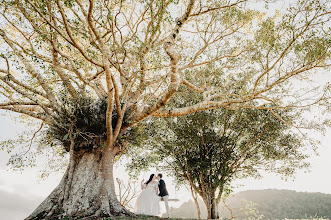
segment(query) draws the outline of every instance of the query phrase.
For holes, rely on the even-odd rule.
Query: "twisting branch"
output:
[[[114,137],[114,135],[111,120],[112,122],[112,113],[113,105],[112,105],[114,97],[115,95],[115,99],[117,111],[120,119],[122,113],[121,111],[121,107],[119,99],[119,93],[118,88],[113,75],[111,72],[110,67],[108,63],[109,59],[108,56],[108,52],[105,45],[103,40],[100,35],[100,34],[95,26],[94,21],[93,23],[92,15],[94,4],[94,0],[90,0],[90,2],[87,17],[88,23],[91,29],[100,45],[101,51],[103,55],[103,65],[105,70],[106,76],[107,89],[108,97],[107,121],[107,141],[109,146],[112,146],[115,141],[117,137]],[[122,123],[119,119],[116,124]],[[113,94],[114,91],[114,96]]]
[[[7,106],[22,105],[38,105],[37,103],[31,102],[16,101],[12,101],[10,102],[6,102],[0,103],[0,106]]]
[[[37,131],[35,132],[34,133],[31,139],[30,138],[30,142],[29,147],[27,151],[21,155],[20,154],[21,157],[27,154],[30,150],[33,143],[33,141],[38,132],[43,128],[44,124],[44,122],[42,122],[41,125]]]
[[[50,109],[38,99],[32,95],[17,87],[10,82],[6,80],[7,81],[4,81],[7,85],[15,91],[20,94],[24,97],[28,98],[29,99],[33,102],[40,106],[45,112],[46,113],[55,118],[57,117]]]
[[[237,2],[227,5],[215,7],[211,7],[204,10],[203,11],[201,7],[200,6],[200,10],[197,12],[190,15],[190,17],[198,16],[211,12],[222,9],[233,7],[245,2],[247,2],[247,0],[238,0]]]
[[[182,83],[187,86],[193,90],[197,91],[198,92],[202,92],[205,90],[205,86],[207,85],[205,85],[201,88],[198,87],[192,84],[192,83],[185,79],[184,80],[183,78]]]
[[[6,72],[8,74],[5,76],[0,76],[0,80],[2,80],[4,82],[9,80],[29,91],[30,91],[35,94],[42,96],[44,98],[46,98],[46,94],[41,91],[38,90],[18,80],[11,74]],[[0,71],[1,73],[1,69]]]
[[[18,107],[4,106],[0,106],[0,109],[9,110],[13,112],[21,113],[32,117],[38,119],[39,119],[47,123],[51,122],[47,119],[50,119],[42,114],[36,113],[29,110],[26,110]]]
[[[123,206],[127,208],[132,208],[130,202],[139,195],[138,185],[134,184],[129,180],[127,185],[124,184],[123,181],[118,178],[116,178],[116,181],[118,185],[118,187],[119,195],[118,193],[119,201],[121,204]]]
[[[149,107],[145,107],[143,111],[137,115],[134,116],[133,119],[134,122],[128,125],[128,127],[133,125],[139,122],[152,114],[167,104],[167,103],[178,89],[180,82],[177,70],[177,64],[181,56],[175,49],[175,41],[180,29],[188,19],[194,5],[195,0],[190,0],[182,17],[176,19],[176,24],[174,29],[170,35],[165,39],[163,48],[167,54],[170,58],[171,73],[170,78],[170,83],[167,90],[163,96],[159,99],[157,103]]]
[[[17,56],[22,62],[26,68],[28,72],[29,73],[35,78],[37,79],[40,85],[44,90],[46,92],[46,96],[53,105],[54,108],[58,108],[57,102],[54,94],[51,88],[47,83],[43,76],[37,72],[30,62],[17,50],[13,44],[13,41],[8,38],[3,30],[0,30],[0,35],[5,41],[12,49]]]
[[[103,67],[103,64],[97,62],[88,56],[84,50],[74,38],[70,29],[69,26],[66,16],[60,3],[59,0],[56,1],[56,2],[62,17],[65,27],[67,33],[70,39],[71,40],[69,40],[64,37],[68,42],[77,48],[82,55],[90,62],[100,67]],[[63,35],[57,28],[53,27],[54,29],[58,31],[61,36],[63,37]],[[45,19],[46,21],[48,20],[46,19]]]

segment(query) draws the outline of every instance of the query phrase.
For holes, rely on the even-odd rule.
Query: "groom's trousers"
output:
[[[170,218],[170,212],[169,208],[168,201],[169,196],[167,195],[168,196],[164,196],[162,197],[165,204],[166,211],[167,213],[167,217]]]

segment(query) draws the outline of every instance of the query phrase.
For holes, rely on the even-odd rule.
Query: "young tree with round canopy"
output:
[[[198,112],[185,116],[179,117],[172,121],[165,119],[155,119],[149,126],[147,131],[151,137],[141,151],[133,148],[129,151],[133,160],[128,165],[129,171],[140,170],[147,165],[156,166],[166,171],[175,178],[178,183],[188,185],[192,191],[192,195],[198,194],[203,200],[208,212],[208,219],[218,219],[218,205],[225,192],[231,189],[233,181],[240,178],[253,177],[259,177],[261,171],[274,172],[286,177],[294,176],[296,169],[305,168],[310,164],[306,160],[315,148],[315,142],[275,117],[269,110],[245,108],[234,110],[229,110],[225,108],[220,109]],[[277,110],[277,115],[288,122],[310,130],[322,129],[327,126],[318,124],[311,121],[303,123],[306,119],[302,117],[300,112],[291,110]],[[193,196],[198,209],[197,197]]]

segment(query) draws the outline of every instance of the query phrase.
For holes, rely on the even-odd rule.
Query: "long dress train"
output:
[[[160,197],[157,195],[158,185],[157,183],[151,184],[150,182],[145,189],[141,192],[136,201],[134,209],[134,213],[138,214],[151,215],[156,216],[160,214],[160,204],[159,206]]]

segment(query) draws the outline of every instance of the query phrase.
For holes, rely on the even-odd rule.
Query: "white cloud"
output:
[[[38,181],[37,174],[38,169],[27,169],[21,173],[21,172],[8,171],[0,168],[0,218],[7,220],[21,220],[25,218],[34,211],[35,208],[50,194],[52,190],[56,187],[60,180],[61,174],[53,175],[45,181]],[[0,152],[0,156],[1,154],[4,152]]]
[[[39,196],[27,195],[25,195],[20,192],[13,191],[13,193],[10,189],[9,191],[5,189],[0,187],[0,215],[2,219],[18,220],[22,220],[23,219],[33,212],[34,209],[42,202],[44,198]]]

